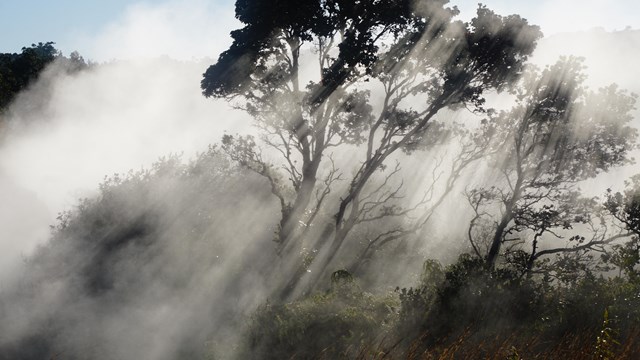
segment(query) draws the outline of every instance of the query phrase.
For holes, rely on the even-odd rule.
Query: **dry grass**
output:
[[[425,346],[426,335],[404,346],[399,342],[390,344],[386,341],[382,341],[374,346],[363,346],[355,352],[356,356],[344,357],[360,360],[459,360],[467,359],[504,360],[536,359],[547,360],[557,359],[568,360],[634,360],[640,358],[640,330],[632,330],[623,338],[618,339],[610,338],[604,348],[598,338],[602,330],[598,330],[565,336],[558,339],[546,339],[514,333],[507,335],[498,335],[491,338],[476,339],[472,331],[468,330],[453,340],[445,340],[431,346]],[[317,359],[330,359],[324,354],[320,354]]]

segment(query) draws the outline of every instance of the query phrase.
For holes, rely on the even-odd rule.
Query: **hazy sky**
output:
[[[181,1],[93,0],[78,1],[72,0],[0,0],[0,52],[17,52],[22,46],[41,41],[53,41],[66,54],[76,49],[87,58],[100,61],[124,57],[153,56],[164,55],[181,58],[217,56],[217,52],[225,47],[228,31],[237,26],[233,18],[234,0],[185,0]],[[635,29],[640,28],[640,0],[485,0],[486,5],[501,14],[516,13],[541,26],[546,35],[568,31],[585,30],[596,27],[602,27],[608,30],[620,30],[630,26]],[[450,4],[459,6],[463,18],[471,18],[479,0],[453,0]],[[121,32],[123,28],[133,29],[137,37],[130,37],[131,31]]]

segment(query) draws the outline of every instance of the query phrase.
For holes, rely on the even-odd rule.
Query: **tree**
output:
[[[21,54],[11,53],[6,53],[0,54],[0,110],[4,109],[14,98],[18,92],[27,87],[30,83],[36,79],[45,66],[52,62],[59,53],[53,46],[53,42],[44,43],[32,44],[31,47],[23,47]]]
[[[441,131],[436,132],[445,146],[443,151],[436,155],[433,161],[430,180],[425,185],[424,194],[414,205],[407,208],[386,199],[383,208],[376,216],[370,216],[369,219],[376,220],[384,215],[391,215],[404,217],[397,224],[367,239],[366,244],[349,269],[354,272],[358,271],[363,265],[371,260],[376,253],[380,253],[392,243],[402,243],[397,246],[405,246],[411,237],[417,239],[421,237],[420,233],[430,221],[439,208],[452,193],[455,187],[464,177],[469,168],[483,158],[489,156],[496,151],[492,142],[493,128],[486,122],[476,128],[472,128],[456,123],[449,127],[452,136],[444,136]],[[375,206],[368,204],[362,208],[366,212],[371,212]],[[446,145],[454,142],[459,149],[452,151]],[[372,203],[377,206],[383,206],[376,202]],[[447,156],[449,152],[453,152],[452,156]],[[401,191],[397,189],[389,194]],[[436,143],[435,139],[428,143]]]
[[[482,95],[488,89],[502,90],[516,79],[540,35],[539,29],[518,16],[502,17],[480,5],[476,19],[468,23],[452,20],[458,9],[446,7],[447,0],[416,1],[406,0],[355,1],[337,0],[309,0],[302,2],[237,0],[236,5],[237,18],[246,25],[232,33],[233,43],[205,73],[201,84],[204,95],[238,100],[235,104],[251,113],[261,131],[261,140],[282,156],[285,173],[280,173],[278,166],[265,161],[253,138],[226,137],[225,147],[242,162],[269,179],[273,193],[280,199],[282,213],[277,241],[280,253],[288,254],[300,249],[300,240],[325,200],[324,196],[342,173],[337,168],[324,178],[321,191],[317,191],[320,165],[336,147],[346,144],[364,146],[359,166],[335,208],[333,221],[320,234],[320,247],[325,248],[314,272],[319,277],[338,252],[353,227],[361,221],[366,189],[374,176],[385,164],[390,155],[399,150],[412,151],[420,147],[438,127],[434,117],[443,109],[467,106],[480,111],[484,102]],[[317,77],[302,87],[303,51],[312,44],[317,56]],[[370,94],[380,88],[384,96],[381,104],[371,104]],[[313,193],[320,194],[313,203]]]
[[[519,247],[531,236],[531,251],[525,259],[527,270],[531,269],[535,260],[540,257],[565,251],[585,250],[612,241],[622,235],[609,236],[604,229],[596,229],[591,214],[596,204],[595,200],[581,198],[578,183],[596,176],[612,167],[629,163],[629,151],[635,147],[638,132],[629,126],[636,96],[630,95],[613,85],[592,92],[585,87],[582,60],[570,56],[541,71],[533,69],[524,76],[515,93],[517,103],[511,110],[490,114],[488,121],[495,126],[495,147],[502,149],[493,159],[493,166],[501,173],[495,186],[477,188],[468,192],[467,196],[475,214],[469,226],[469,239],[477,254],[483,257],[478,244],[482,219],[491,219],[495,226],[486,237],[488,248],[486,255],[487,267],[494,268],[503,244],[511,244],[510,248]],[[544,235],[562,239],[561,232],[573,229],[578,224],[589,227],[593,237],[588,241],[582,236],[570,237],[576,246],[539,250]]]
[[[54,46],[55,42],[48,42],[44,43],[40,42],[29,47],[23,47],[21,53],[0,53],[0,115],[15,98],[19,92],[25,89],[36,80],[45,68],[56,60],[61,61],[64,68],[69,72],[75,72],[83,69],[88,66],[82,57],[76,52],[71,53],[69,58],[64,57]]]
[[[609,189],[607,193],[604,205],[606,209],[619,223],[624,230],[628,232],[630,239],[626,242],[622,244],[617,244],[613,246],[612,252],[604,255],[606,261],[616,266],[627,275],[630,280],[637,282],[640,278],[640,270],[637,269],[640,264],[640,175],[636,175],[626,182],[627,188],[623,193],[618,192],[614,193]]]

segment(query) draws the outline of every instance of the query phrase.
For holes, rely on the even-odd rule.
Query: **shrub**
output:
[[[246,329],[238,358],[281,359],[302,359],[325,358],[330,359],[353,358],[363,355],[362,351],[376,352],[366,345],[380,343],[394,326],[397,318],[398,299],[393,293],[377,296],[361,291],[356,282],[334,273],[334,277],[340,277],[326,293],[319,293],[288,304],[265,304],[256,311]]]

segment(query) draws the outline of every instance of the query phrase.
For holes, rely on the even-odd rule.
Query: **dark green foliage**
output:
[[[515,354],[522,350],[528,354],[573,352],[580,348],[588,353],[595,351],[616,353],[624,347],[605,347],[601,340],[629,339],[640,322],[640,300],[638,283],[627,277],[597,278],[589,268],[567,266],[564,271],[567,281],[553,280],[546,276],[525,277],[517,264],[489,270],[481,259],[464,254],[457,262],[443,269],[436,261],[426,261],[420,286],[387,292],[387,296],[372,296],[362,292],[345,272],[337,272],[333,278],[348,279],[328,292],[311,296],[283,305],[266,304],[255,313],[245,333],[239,358],[281,359],[297,358],[312,359],[363,358],[381,358],[388,353],[391,359],[423,358],[415,354],[430,353],[451,354],[454,348],[475,358],[492,358],[499,347],[504,352],[501,341],[513,343],[510,354]],[[606,311],[608,317],[603,326],[603,315]]]
[[[36,80],[45,68],[55,60],[59,59],[63,63],[63,67],[69,72],[75,72],[83,69],[88,66],[80,55],[76,52],[72,53],[69,58],[64,57],[59,51],[55,49],[53,41],[44,43],[33,44],[29,47],[23,47],[21,53],[0,53],[0,114],[9,105],[19,92],[25,89]]]
[[[483,260],[475,257],[464,255],[456,263],[447,267],[443,283],[437,289],[437,296],[434,306],[430,309],[422,330],[428,332],[435,339],[447,336],[458,336],[470,326],[482,331],[501,333],[513,326],[524,323],[532,324],[539,315],[536,310],[542,299],[537,284],[521,276],[521,272],[511,267],[494,270],[487,269]]]
[[[455,102],[464,104],[470,103],[480,107],[484,102],[482,95],[485,90],[489,88],[500,90],[512,84],[521,74],[525,65],[525,61],[535,48],[536,42],[541,35],[537,26],[531,26],[518,15],[502,17],[481,4],[477,11],[477,15],[470,23],[465,31],[465,36],[455,46],[456,50],[452,55],[450,61],[444,63],[444,75],[445,93],[457,94],[458,98]]]
[[[397,329],[399,338],[413,338],[419,335],[419,332],[427,320],[427,315],[437,299],[437,294],[445,279],[445,273],[443,267],[438,261],[432,260],[426,260],[423,265],[423,270],[419,280],[419,285],[414,288],[401,288],[397,287],[395,291],[400,301],[399,319]]]
[[[314,0],[297,1],[275,0],[247,1],[240,0],[236,1],[236,17],[245,24],[244,28],[232,32],[233,43],[229,49],[220,55],[218,62],[207,70],[202,83],[204,96],[227,96],[241,93],[250,83],[251,77],[265,65],[264,59],[283,50],[278,43],[282,38],[297,47],[316,38],[326,38],[334,35],[338,29],[348,28],[339,47],[339,59],[330,67],[324,69],[323,86],[330,88],[329,94],[345,81],[351,75],[349,69],[360,65],[370,70],[377,57],[376,35],[383,28],[393,33],[412,22],[412,0],[355,1],[333,0],[328,1]],[[276,83],[289,80],[298,69],[285,69],[280,79],[271,78]],[[327,97],[322,90],[317,94],[323,98],[311,100],[318,103]]]
[[[633,232],[636,236],[640,236],[640,174],[632,177],[630,180],[626,182],[628,188],[622,193],[618,192],[614,193],[609,189],[607,193],[605,204],[606,209],[619,221],[625,226],[627,230]]]
[[[368,345],[382,342],[387,331],[391,330],[395,323],[398,301],[392,296],[375,296],[360,290],[352,278],[345,278],[343,273],[339,273],[331,290],[325,293],[311,296],[288,304],[278,305],[268,303],[257,310],[253,316],[244,335],[237,358],[242,359],[314,359],[318,358],[333,359],[352,359],[359,355],[366,357],[373,356],[372,349],[367,349]]]
[[[640,175],[636,175],[626,182],[628,188],[622,193],[618,192],[614,193],[608,188],[604,204],[606,210],[633,236],[624,242],[613,245],[611,251],[602,255],[602,258],[604,262],[612,265],[636,284],[640,282]]]
[[[427,313],[433,300],[432,296],[426,288],[395,288],[400,301],[400,310],[398,316],[398,336],[402,337],[413,338],[417,336],[421,327],[425,323]]]
[[[436,300],[426,307],[427,315],[421,312],[414,318],[399,317],[406,324],[415,324],[416,317],[422,317],[420,328],[420,341],[427,347],[440,342],[454,341],[463,336],[470,342],[480,342],[515,333],[540,341],[554,343],[565,336],[592,333],[601,328],[603,312],[608,311],[608,326],[617,330],[620,337],[628,336],[640,323],[640,300],[638,283],[633,277],[617,277],[607,278],[594,276],[591,270],[583,268],[572,268],[575,275],[571,281],[551,281],[546,277],[523,277],[521,270],[516,267],[504,267],[489,271],[481,259],[462,255],[458,262],[447,267],[444,281],[438,286]],[[403,306],[400,313],[425,308],[425,288],[400,292]]]
[[[18,92],[24,89],[37,78],[41,71],[59,55],[58,51],[53,46],[54,42],[47,42],[22,48],[21,54],[13,53],[6,53],[0,54],[0,111],[4,109],[14,98]]]

